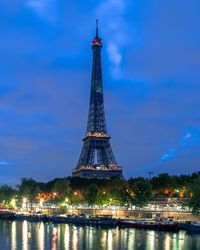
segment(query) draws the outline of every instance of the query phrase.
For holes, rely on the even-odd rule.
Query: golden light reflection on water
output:
[[[37,234],[38,244],[39,250],[44,250],[44,246],[45,232],[44,223],[40,223],[38,226]]]
[[[103,230],[101,235],[100,242],[102,249],[105,249],[107,240],[107,232],[104,230]]]
[[[88,230],[89,233],[88,234],[89,238],[87,239],[91,239],[88,241],[88,249],[92,249],[93,245],[93,228],[91,227],[89,227]]]
[[[167,250],[171,250],[170,247],[170,243],[171,237],[168,235],[166,235],[164,242],[164,249]]]
[[[52,236],[52,250],[56,250],[57,249],[57,245],[58,231],[57,227],[53,227]]]
[[[12,249],[16,249],[16,222],[14,221],[12,222],[11,231],[11,247]]]
[[[176,235],[176,238],[178,238],[178,243],[178,249],[183,250],[184,248],[184,244],[185,232],[184,231],[180,231],[179,236],[177,237]],[[177,249],[176,247],[175,249]]]
[[[107,239],[108,243],[108,250],[112,250],[113,248],[113,237],[112,230],[109,230],[108,233],[108,241]]]
[[[22,227],[22,248],[23,250],[27,250],[28,248],[28,224],[26,220],[24,222],[23,220]]]
[[[91,250],[119,250],[117,249],[137,250],[190,250],[188,249],[196,250],[200,249],[200,239],[199,235],[188,235],[185,231],[181,231],[178,233],[163,232],[146,230],[128,229],[102,229],[88,226],[82,227],[64,224],[56,225],[46,223],[31,223],[26,221],[20,222],[17,221],[13,222],[8,222],[0,221],[0,250],[10,249],[11,250],[27,250],[31,249],[42,250],[58,250],[62,249],[69,250],[80,250],[84,249]]]
[[[128,231],[129,230],[125,229],[124,228],[122,236],[122,240],[123,244],[127,244],[126,243],[128,239]]]
[[[72,240],[73,244],[73,250],[77,250],[78,248],[78,231],[76,226],[73,226]]]
[[[135,243],[135,230],[131,230],[133,231],[129,231],[127,242],[128,245],[128,249],[134,249]]]
[[[70,249],[70,229],[68,224],[65,225],[64,236],[64,249],[67,249],[65,250]]]
[[[148,250],[152,250],[155,249],[155,231],[152,230],[152,231],[147,232],[147,248]]]

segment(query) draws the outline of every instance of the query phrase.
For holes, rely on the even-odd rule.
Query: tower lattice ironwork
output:
[[[93,53],[92,73],[91,82],[90,102],[86,134],[83,140],[83,145],[82,149],[78,163],[76,167],[73,171],[73,176],[76,176],[90,178],[106,178],[115,177],[122,178],[122,169],[118,166],[116,161],[109,141],[110,137],[107,132],[105,117],[104,104],[103,91],[102,74],[101,57],[102,41],[98,33],[98,19],[96,22],[96,35],[93,40],[91,45]]]

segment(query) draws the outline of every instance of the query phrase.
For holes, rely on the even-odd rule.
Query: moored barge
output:
[[[137,220],[136,220],[121,220],[120,223],[121,226],[134,228],[145,229],[161,230],[165,230],[174,231],[178,230],[178,222],[172,220],[156,221]]]
[[[65,223],[81,225],[88,225],[105,226],[117,226],[118,220],[117,218],[107,217],[97,217],[87,216],[69,215],[57,215],[51,217],[51,221],[54,223]]]
[[[189,225],[188,223],[187,231],[190,233],[200,233],[200,221],[196,221],[198,222],[191,222]]]

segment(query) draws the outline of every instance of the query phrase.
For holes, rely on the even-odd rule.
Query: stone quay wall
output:
[[[70,209],[66,211],[66,212],[70,214],[78,214],[76,215],[83,213],[88,215],[95,216],[108,215],[120,218],[140,219],[152,219],[156,217],[163,217],[168,218],[166,217],[171,217],[176,220],[187,221],[200,221],[200,217],[196,216],[194,216],[191,212],[179,211],[166,211],[168,210],[163,211],[159,211],[139,210],[121,210],[115,209],[117,210],[105,209]]]

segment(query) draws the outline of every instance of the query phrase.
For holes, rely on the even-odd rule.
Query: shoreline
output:
[[[151,220],[149,219],[132,219],[128,218],[124,219],[115,217],[110,215],[96,216],[91,216],[84,214],[80,215],[70,214],[51,215],[31,213],[18,213],[11,211],[0,211],[0,220],[7,221],[25,221],[38,223],[40,222],[58,224],[72,224],[78,226],[91,226],[108,227],[131,228],[164,231],[170,231],[177,232],[181,230],[187,231],[192,222],[193,221],[178,221],[171,218],[167,218],[155,219]]]
[[[112,209],[104,209],[82,208],[77,208],[75,209],[67,209],[63,210],[59,209],[53,210],[49,209],[43,210],[42,209],[40,213],[36,213],[27,211],[22,211],[10,210],[6,209],[4,210],[0,210],[0,220],[1,218],[1,214],[5,213],[16,214],[42,215],[45,216],[60,215],[64,214],[73,215],[80,215],[84,214],[90,216],[97,217],[101,216],[113,217],[121,219],[147,220],[151,220],[161,218],[171,218],[177,221],[200,221],[200,216],[195,215],[190,212],[186,211],[160,210],[134,210]]]

